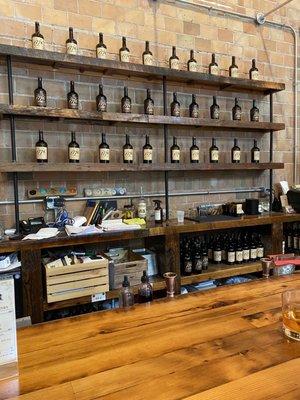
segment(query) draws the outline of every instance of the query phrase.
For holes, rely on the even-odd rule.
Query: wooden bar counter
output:
[[[233,400],[238,399],[251,400],[274,399],[288,400],[300,398],[300,343],[289,341],[283,336],[281,329],[281,292],[289,288],[300,288],[300,273],[291,276],[254,281],[250,283],[227,287],[156,301],[150,304],[137,305],[133,309],[102,312],[37,325],[18,330],[19,362],[19,378],[0,382],[0,399],[49,400],[142,399],[161,400],[182,399]]]

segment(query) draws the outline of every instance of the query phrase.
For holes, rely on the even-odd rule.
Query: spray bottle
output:
[[[155,205],[154,211],[155,213],[155,223],[162,223],[163,221],[163,211],[161,207],[161,201],[159,200],[153,200],[153,201]]]

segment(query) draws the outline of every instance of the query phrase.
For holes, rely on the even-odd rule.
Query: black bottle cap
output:
[[[122,286],[125,287],[130,287],[130,283],[128,279],[128,276],[126,275],[124,275],[124,279],[122,283]]]

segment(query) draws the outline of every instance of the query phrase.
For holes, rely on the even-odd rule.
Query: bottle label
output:
[[[127,161],[133,161],[133,149],[124,149],[124,160]]]
[[[79,160],[80,158],[80,150],[79,148],[71,147],[69,149],[69,160]]]
[[[252,259],[256,259],[257,257],[257,249],[255,248],[256,249],[251,249],[250,252],[250,258]]]
[[[241,111],[240,109],[236,109],[234,113],[234,120],[241,120]]]
[[[66,45],[67,54],[73,55],[77,55],[78,49],[78,48],[77,44],[72,42],[68,42]]]
[[[219,119],[219,111],[218,107],[214,107],[212,114],[212,119]]]
[[[191,273],[192,271],[192,263],[191,261],[187,261],[184,266],[184,271],[187,273]]]
[[[148,102],[147,103],[145,113],[148,115],[154,115],[154,106],[152,102],[150,101]]]
[[[257,257],[259,258],[263,258],[264,256],[264,248],[262,247],[258,247],[257,250]]]
[[[258,110],[254,110],[254,111],[252,115],[252,121],[257,122],[259,122],[259,112]]]
[[[179,60],[177,59],[170,59],[170,68],[172,69],[179,70]]]
[[[214,161],[218,161],[219,159],[219,151],[217,150],[211,150],[211,160]]]
[[[195,263],[195,269],[196,271],[200,271],[202,270],[203,262],[202,264],[202,259],[197,259]]]
[[[213,253],[214,261],[216,261],[221,262],[222,260],[222,251],[214,251]]]
[[[98,102],[97,106],[97,110],[101,112],[106,112],[107,110],[107,103],[105,99],[101,98],[100,99]]]
[[[214,65],[210,66],[210,74],[215,75],[219,75],[219,70],[218,66]]]
[[[188,70],[192,72],[197,72],[197,62],[192,61],[188,63]]]
[[[106,59],[107,57],[107,49],[104,47],[97,47],[97,58],[102,59]]]
[[[109,161],[110,157],[110,149],[106,148],[100,148],[99,151],[99,157],[101,161]]]
[[[37,146],[36,149],[36,159],[39,160],[47,160],[48,158],[48,151],[47,147],[43,147]]]
[[[138,203],[138,217],[141,218],[146,218],[147,213],[146,212],[146,203],[144,201],[140,201],[142,202]]]
[[[123,105],[122,109],[123,113],[131,113],[131,103],[129,99],[125,99],[124,103],[123,101]]]
[[[179,117],[180,117],[180,106],[177,104],[175,104],[172,108],[172,116]]]
[[[243,251],[236,251],[236,261],[240,262],[243,261]]]
[[[236,161],[240,161],[241,155],[241,154],[240,150],[234,150],[233,153],[233,160]]]
[[[153,55],[149,54],[144,54],[143,57],[143,64],[146,65],[150,65],[150,66],[154,65],[154,62]]]
[[[130,60],[130,52],[127,50],[122,50],[120,53],[120,61],[123,62],[129,62]]]
[[[227,255],[227,261],[232,263],[235,262],[235,253],[234,251],[232,252],[228,252]]]
[[[155,210],[155,221],[160,222],[161,222],[161,210],[159,209],[160,210]]]
[[[297,236],[293,237],[293,245],[294,249],[298,249],[298,241],[299,241]]]
[[[259,161],[260,159],[260,151],[256,150],[255,150],[253,154],[253,157],[254,161]]]
[[[191,118],[198,118],[199,116],[199,110],[197,106],[193,106],[195,107],[192,107],[190,115]]]
[[[230,72],[231,70],[231,77],[237,78],[238,76],[238,68],[231,68]]]
[[[44,48],[44,39],[40,37],[34,36],[33,35],[32,42],[32,48],[34,49],[43,50]]]
[[[35,102],[37,106],[41,107],[45,107],[46,105],[46,97],[44,92],[42,91],[41,91],[37,94],[36,94],[35,98]]]
[[[243,259],[245,260],[249,260],[250,256],[250,251],[248,248],[247,250],[243,250]]]
[[[143,152],[143,159],[146,161],[152,161],[152,156],[153,150],[151,149],[144,149]]]
[[[207,268],[209,262],[208,257],[209,256],[203,256],[202,265],[203,268]]]
[[[290,235],[288,235],[287,242],[289,248],[292,247],[292,236]]]
[[[191,160],[194,161],[199,161],[200,155],[200,151],[196,149],[192,149],[194,150],[191,150]]]
[[[68,99],[68,105],[70,109],[78,109],[78,98],[75,94],[71,94]]]
[[[172,151],[172,160],[175,161],[180,161],[180,150],[176,149],[175,149],[173,150]]]
[[[251,71],[251,79],[254,80],[258,80],[259,79],[259,75],[258,71],[254,70],[255,71]]]

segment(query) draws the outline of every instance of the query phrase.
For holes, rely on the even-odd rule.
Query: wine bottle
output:
[[[107,110],[107,99],[105,95],[103,93],[103,87],[100,83],[99,88],[99,93],[96,98],[96,107],[97,111],[102,112],[106,112]]]
[[[185,250],[184,259],[183,274],[187,276],[187,275],[191,275],[192,271],[193,264],[192,261],[189,247],[187,245]]]
[[[252,262],[256,261],[257,257],[257,247],[255,239],[253,235],[252,236],[250,246],[250,261],[252,261]]]
[[[67,54],[76,55],[77,55],[78,51],[78,46],[77,42],[74,38],[73,28],[71,27],[69,27],[69,37],[66,41],[66,50]]]
[[[172,48],[172,55],[169,59],[169,67],[172,69],[179,70],[179,59],[177,55],[176,54],[176,48],[174,45]]]
[[[41,107],[46,107],[47,103],[47,96],[46,91],[44,88],[43,90],[42,79],[41,77],[38,77],[38,87],[35,89],[34,94],[34,101],[36,106]]]
[[[188,60],[187,67],[188,71],[197,72],[197,62],[195,58],[194,57],[194,50],[190,50],[190,59]]]
[[[121,62],[129,62],[130,60],[130,52],[128,48],[127,47],[126,41],[126,37],[122,37],[122,46],[119,51],[119,57]]]
[[[180,161],[180,148],[177,144],[177,138],[175,137],[173,137],[173,146],[172,144],[170,151],[171,149],[171,163],[179,163]]]
[[[177,99],[177,94],[175,91],[173,94],[173,100],[171,104],[171,116],[180,117],[180,104]]]
[[[199,118],[199,106],[196,101],[196,97],[193,93],[192,95],[192,101],[189,107],[189,114],[191,118]]]
[[[257,106],[256,105],[256,100],[253,100],[253,105],[250,111],[250,120],[254,122],[259,122],[259,110]]]
[[[216,96],[213,96],[213,103],[210,108],[210,113],[211,119],[219,119],[220,109],[218,103],[217,105],[217,101]]]
[[[106,59],[107,57],[107,47],[104,43],[103,38],[103,33],[99,33],[99,41],[96,47],[96,54],[97,58],[102,59]]]
[[[212,145],[209,150],[210,158],[210,163],[218,163],[219,161],[219,150],[217,146],[216,145],[216,140],[214,137],[212,140]]]
[[[102,163],[109,163],[110,161],[110,148],[106,141],[106,134],[104,133],[102,133],[102,140],[100,145],[99,146],[99,162]]]
[[[249,78],[252,80],[258,80],[259,78],[259,74],[257,66],[256,68],[256,63],[255,59],[252,59],[252,66],[250,70],[249,71]]]
[[[153,55],[151,51],[150,52],[149,41],[146,41],[145,44],[145,50],[142,55],[143,64],[152,66],[154,63]]]
[[[39,139],[36,143],[35,147],[36,157],[36,161],[39,163],[47,163],[48,161],[48,146],[43,137],[43,132],[41,129],[39,132]]]
[[[133,163],[133,147],[130,143],[130,138],[128,134],[126,134],[126,141],[124,146],[123,147],[123,162],[126,163]]]
[[[126,87],[124,87],[124,95],[121,100],[121,107],[122,113],[131,113],[131,100],[129,96],[128,95],[128,88]]]
[[[219,68],[217,62],[216,64],[216,60],[215,53],[213,53],[212,56],[212,60],[210,64],[209,65],[209,73],[213,75],[219,75]]]
[[[76,140],[75,132],[73,130],[71,133],[71,141],[68,146],[68,151],[69,163],[79,163],[80,159],[80,147]]]
[[[214,243],[213,248],[213,262],[216,264],[220,264],[222,260],[222,248],[220,242],[219,236],[218,235]]]
[[[257,253],[257,260],[259,260],[264,257],[264,245],[261,239],[261,235],[258,235],[256,243]]]
[[[232,118],[233,120],[237,120],[240,121],[241,119],[241,107],[240,107],[238,98],[235,98],[235,104],[233,108],[232,109]]]
[[[144,101],[144,113],[147,115],[154,115],[154,102],[152,98],[151,97],[151,93],[150,89],[147,89],[147,96],[145,100]]]
[[[151,164],[152,162],[153,153],[153,149],[151,145],[150,144],[149,137],[150,136],[146,135],[146,141],[144,146],[143,147],[143,163],[146,164]]]
[[[197,138],[193,137],[192,142],[192,146],[190,148],[190,162],[193,163],[199,163],[200,153],[199,148],[196,144],[196,139]]]
[[[147,272],[145,269],[141,278],[141,283],[138,288],[138,297],[139,303],[144,303],[151,302],[153,299],[153,288],[149,280],[149,278],[147,274]]]
[[[234,264],[236,260],[236,256],[235,247],[233,243],[232,238],[229,242],[227,249],[227,263],[228,265],[232,265]]]
[[[254,144],[251,150],[251,162],[254,163],[259,163],[260,161],[260,150],[258,146],[257,145],[257,140],[254,140]]]
[[[235,56],[232,56],[232,63],[230,67],[229,68],[229,76],[232,77],[237,78],[238,76],[238,67],[236,63],[236,59]]]
[[[234,146],[232,147],[231,154],[231,159],[232,163],[240,163],[241,155],[240,147],[238,145],[238,140],[236,139],[234,139]]]
[[[202,273],[203,263],[203,261],[201,251],[200,243],[199,241],[195,243],[195,250],[193,264],[193,271],[195,274],[199,274]]]
[[[248,241],[248,239],[247,234],[244,238],[243,249],[243,262],[249,262],[250,256],[250,247]]]
[[[74,81],[70,81],[70,90],[68,94],[67,93],[67,98],[68,108],[71,109],[78,109],[79,105],[79,99],[78,95],[75,91]]]
[[[239,264],[243,263],[243,247],[239,236],[237,239],[237,241],[235,253],[235,259],[237,264]]]
[[[34,49],[43,50],[44,48],[44,37],[40,32],[40,26],[39,22],[35,22],[35,31],[32,35],[32,48]]]

